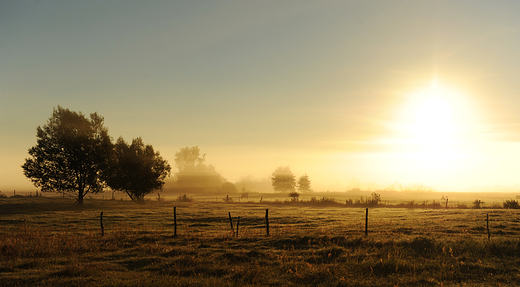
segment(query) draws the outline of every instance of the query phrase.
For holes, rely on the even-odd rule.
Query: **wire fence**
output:
[[[130,202],[105,200],[96,202],[97,206],[79,209],[75,207],[65,208],[33,209],[3,212],[0,227],[17,226],[27,226],[31,228],[42,228],[57,232],[97,233],[101,236],[115,232],[132,232],[138,234],[162,234],[167,236],[210,237],[220,236],[240,238],[294,236],[372,236],[377,237],[432,236],[441,237],[470,236],[490,239],[494,237],[520,237],[520,214],[518,210],[498,209],[457,209],[383,208],[335,207],[303,206],[279,204],[198,202],[193,203],[163,202],[140,206]]]

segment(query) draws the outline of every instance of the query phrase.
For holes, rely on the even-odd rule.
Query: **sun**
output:
[[[468,104],[463,93],[455,89],[441,85],[434,79],[429,86],[407,94],[405,100],[399,112],[397,123],[394,127],[394,137],[393,142],[397,143],[395,152],[404,158],[420,166],[428,166],[432,168],[444,168],[448,162],[462,157],[461,144],[465,139],[464,135],[469,121]]]
[[[404,136],[410,144],[420,147],[442,147],[456,142],[460,133],[461,117],[461,110],[459,106],[460,96],[452,90],[442,87],[434,80],[430,87],[411,93],[402,113],[400,123],[400,127]]]
[[[439,146],[453,141],[456,134],[456,128],[457,124],[454,118],[453,106],[446,97],[446,93],[442,93],[437,89],[433,89],[420,98],[417,106],[414,112],[414,117],[410,124],[410,128],[411,136],[416,139],[416,143],[426,146]]]
[[[477,101],[474,96],[460,88],[442,83],[434,80],[421,88],[401,90],[397,96],[398,101],[392,102],[393,117],[384,122],[385,133],[373,142],[379,149],[370,154],[369,168],[380,172],[390,179],[399,182],[420,183],[438,189],[446,189],[459,180],[460,176],[467,176],[467,172],[473,168],[478,161],[476,159],[480,156],[478,141],[481,136],[482,127],[479,123],[481,112]]]

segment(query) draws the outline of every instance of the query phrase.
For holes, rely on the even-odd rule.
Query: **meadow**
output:
[[[369,208],[368,235],[365,236],[365,209],[356,207],[285,204],[278,202],[237,202],[231,203],[204,201],[183,202],[167,201],[148,201],[141,206],[129,201],[92,199],[86,200],[84,207],[75,206],[72,199],[44,197],[20,197],[16,198],[0,198],[0,286],[275,286],[514,286],[520,282],[520,215],[518,210],[499,209],[413,208]],[[269,237],[266,233],[265,209],[269,210]],[[176,208],[177,236],[174,236],[174,207]],[[104,235],[101,234],[100,212],[103,216]],[[233,218],[234,233],[231,229],[229,213]],[[488,214],[490,235],[488,240],[487,221]],[[240,216],[238,235],[236,227]]]

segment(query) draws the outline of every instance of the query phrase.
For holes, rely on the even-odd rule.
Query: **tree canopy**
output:
[[[144,196],[156,190],[161,190],[164,184],[164,179],[170,174],[171,168],[167,161],[160,156],[159,152],[155,152],[152,145],[145,145],[143,141],[140,137],[132,140],[131,144],[126,143],[121,136],[114,145],[114,153],[111,162],[110,176],[108,178],[108,185],[114,190],[126,192],[133,201],[139,203],[143,202]]]
[[[311,191],[311,182],[307,174],[301,176],[298,181],[297,183],[298,189],[301,192],[307,192]]]
[[[296,184],[295,177],[291,170],[289,166],[280,166],[273,172],[271,177],[272,185],[274,190],[280,192],[290,192],[295,191],[295,186]]]
[[[179,152],[176,153],[174,157],[176,165],[180,172],[187,170],[193,170],[200,166],[204,165],[205,158],[205,154],[200,155],[200,150],[198,146],[190,147],[181,148]]]
[[[209,192],[214,193],[221,192],[221,185],[227,181],[217,172],[213,166],[204,164],[205,160],[205,154],[200,156],[200,150],[198,146],[190,147],[181,148],[181,150],[175,154],[175,163],[179,171],[175,175],[176,182],[175,187],[178,191],[189,193],[190,192],[194,192],[198,193],[205,192]]]
[[[25,176],[31,180],[36,187],[40,187],[42,192],[65,192],[75,194],[79,205],[83,205],[83,199],[87,194],[102,192],[104,188],[112,146],[107,127],[103,126],[104,119],[96,113],[91,113],[89,119],[82,114],[58,106],[53,112],[46,125],[37,127],[37,145],[29,149],[30,158],[26,159],[22,167]]]

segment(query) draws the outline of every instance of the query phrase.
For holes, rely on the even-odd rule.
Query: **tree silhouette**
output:
[[[310,184],[311,182],[307,174],[301,176],[298,181],[297,183],[298,189],[301,192],[307,192],[311,191],[311,186]]]
[[[159,152],[155,152],[151,145],[145,145],[141,138],[133,139],[131,144],[126,143],[121,136],[114,146],[114,152],[111,164],[111,172],[108,178],[108,184],[113,190],[124,191],[135,203],[142,203],[144,200],[144,196],[156,190],[161,190],[164,184],[164,179],[170,174],[171,168],[167,161],[160,156]]]
[[[234,184],[230,182],[224,182],[220,187],[220,189],[221,193],[226,194],[235,194],[237,193],[237,189],[235,185],[236,184]]]
[[[175,163],[180,172],[187,170],[192,170],[204,164],[206,154],[200,156],[200,150],[198,146],[188,147],[183,148],[178,152],[174,156]]]
[[[96,113],[92,113],[89,120],[82,114],[58,106],[53,112],[46,125],[37,127],[37,144],[28,151],[31,157],[26,159],[22,167],[25,176],[29,178],[36,187],[40,187],[43,192],[54,192],[73,193],[77,198],[77,204],[82,206],[84,197],[90,193],[98,193],[103,191],[108,168],[108,161],[112,148],[112,144],[108,133],[108,129],[103,126],[104,119]]]
[[[217,193],[221,192],[221,185],[227,181],[217,172],[213,166],[204,164],[205,160],[205,154],[201,155],[198,145],[193,147],[189,147],[181,148],[181,150],[175,154],[175,163],[179,171],[175,174],[176,184],[175,189],[181,192],[194,192],[198,193],[205,192]]]
[[[295,186],[296,184],[295,177],[291,170],[289,166],[283,167],[285,166],[280,166],[273,172],[271,177],[272,185],[274,190],[280,192],[290,192],[295,191]]]

